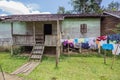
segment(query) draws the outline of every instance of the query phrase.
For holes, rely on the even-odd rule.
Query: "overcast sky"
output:
[[[40,14],[38,13],[45,14],[56,13],[59,6],[62,6],[66,8],[66,10],[71,10],[72,8],[72,6],[70,4],[70,0],[0,0],[0,15],[13,14]],[[112,1],[116,1],[120,2],[120,0],[103,0],[102,5],[103,7],[103,5],[106,6]]]

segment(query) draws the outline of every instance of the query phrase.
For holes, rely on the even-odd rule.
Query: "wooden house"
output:
[[[120,22],[120,11],[110,11],[106,12],[103,12],[103,15],[107,16],[103,18],[102,17],[101,24],[102,22],[101,31],[102,34],[100,35],[105,35],[114,34],[114,32],[113,31]]]
[[[3,25],[10,27],[11,31],[12,38],[13,44],[11,45],[26,46],[33,46],[31,58],[38,58],[42,57],[40,55],[46,52],[52,53],[50,52],[52,51],[57,54],[57,58],[58,57],[60,53],[60,49],[61,45],[60,40],[63,39],[73,38],[96,37],[101,35],[101,21],[105,16],[101,14],[32,14],[30,15],[19,15],[1,16],[0,19],[1,21],[0,26]],[[52,50],[53,49],[55,50]]]

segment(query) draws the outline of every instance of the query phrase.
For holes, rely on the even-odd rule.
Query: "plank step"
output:
[[[43,46],[35,46],[34,49],[43,49]]]
[[[41,59],[42,56],[40,55],[33,55],[32,54],[31,59]]]
[[[33,51],[32,53],[41,53],[42,51],[43,50],[39,51],[41,50],[37,51]]]

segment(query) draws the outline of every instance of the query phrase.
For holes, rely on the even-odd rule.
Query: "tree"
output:
[[[120,35],[120,23],[119,23],[115,26],[117,27],[113,30],[111,30],[115,33],[119,33]]]
[[[107,10],[110,11],[118,11],[120,8],[120,3],[119,2],[115,2],[113,1],[109,4],[108,5]]]
[[[57,13],[60,14],[64,14],[65,12],[65,8],[61,6],[59,6],[58,11]]]
[[[66,11],[64,7],[63,6],[59,6],[57,14],[71,14],[71,11]]]
[[[97,13],[95,12],[99,13],[101,10],[100,3],[101,5],[102,0],[71,0],[71,4],[73,7],[75,12],[78,13]]]

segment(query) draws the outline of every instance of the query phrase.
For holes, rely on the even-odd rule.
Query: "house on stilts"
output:
[[[1,16],[0,19],[1,20],[0,24],[0,28],[3,27],[10,27],[11,31],[12,41],[12,46],[21,46],[32,47],[31,52],[32,54],[30,58],[33,59],[41,59],[43,53],[49,53],[49,54],[53,53],[57,54],[58,57],[61,52],[61,39],[76,38],[94,37],[98,37],[98,36],[102,35],[102,27],[101,29],[103,22],[102,24],[104,18],[108,16],[109,15],[99,14],[29,14],[25,15],[17,15]]]

